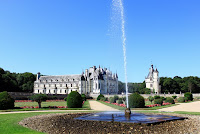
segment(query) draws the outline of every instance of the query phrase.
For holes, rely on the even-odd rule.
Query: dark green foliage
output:
[[[148,99],[151,103],[152,105],[152,101],[154,100],[154,97],[150,96],[149,95]]]
[[[100,100],[102,96],[103,97],[105,96],[101,94],[100,94],[97,98],[97,100]]]
[[[140,94],[136,93],[131,94],[128,98],[129,104],[129,108],[144,108],[145,106],[145,101],[144,96],[143,98]]]
[[[85,100],[86,102],[86,95],[85,94],[81,94],[81,96],[84,102]]]
[[[160,99],[160,96],[156,95],[155,94],[154,99]]]
[[[178,97],[176,96],[172,96],[173,99],[176,99]]]
[[[163,101],[167,99],[164,97],[160,97]]]
[[[159,99],[155,99],[154,102],[154,104],[158,104],[162,105],[163,103],[163,101],[160,97]]]
[[[126,101],[126,97],[122,97],[122,100],[125,101]]]
[[[82,105],[83,101],[81,96],[77,91],[73,91],[68,95],[67,100],[67,104],[68,108],[82,108]]]
[[[181,103],[185,102],[185,97],[179,97],[178,100],[178,102],[182,102]]]
[[[67,97],[65,97],[64,100],[67,101]]]
[[[9,109],[13,109],[14,107],[14,99],[12,98],[11,97],[5,90],[4,92],[0,92],[0,110]]]
[[[110,103],[115,103],[114,98],[115,97],[110,97],[109,100]]]
[[[39,108],[41,108],[41,104],[42,102],[47,100],[47,98],[48,98],[46,94],[35,94],[31,96],[30,95],[30,99],[34,101],[38,102]]]
[[[34,81],[36,80],[36,75],[35,75],[31,73],[25,72],[27,73],[11,73],[8,71],[4,71],[1,67],[0,69],[0,93],[1,91],[16,92],[33,92]]]
[[[187,91],[184,95],[186,101],[190,101],[188,100],[192,101],[193,100],[193,96],[192,93],[188,92]]]
[[[115,95],[114,98],[114,102],[117,102],[115,101],[119,99],[119,96]]]
[[[165,102],[172,103],[170,104],[175,104],[174,99],[170,97],[166,97],[166,98]]]
[[[101,100],[102,101],[106,101],[106,98],[105,97],[101,97],[100,101]]]
[[[122,99],[119,98],[116,102],[116,103],[120,104],[124,104],[123,103]]]

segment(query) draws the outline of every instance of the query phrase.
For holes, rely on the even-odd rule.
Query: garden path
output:
[[[160,111],[180,111],[195,112],[200,112],[200,101],[194,101],[196,102],[182,103],[177,103],[180,104],[175,106],[164,108],[158,110]]]
[[[97,101],[91,100],[89,101],[91,109],[97,111],[120,111],[109,106],[103,104]]]

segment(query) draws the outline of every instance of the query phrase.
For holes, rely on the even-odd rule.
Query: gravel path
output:
[[[184,103],[178,103],[179,105],[166,108],[159,109],[158,111],[180,111],[195,112],[200,112],[200,101],[194,101],[196,102]]]
[[[89,101],[91,109],[97,111],[120,111],[109,106],[103,104],[97,101]]]
[[[110,122],[98,121],[93,121],[75,120],[74,118],[87,114],[88,113],[73,113],[71,114],[55,114],[41,115],[28,118],[24,119],[23,121],[19,122],[19,124],[25,127],[33,129],[38,131],[45,132],[51,134],[84,134],[108,134],[106,133],[113,134],[133,134],[131,133],[138,134],[199,134],[200,132],[200,116],[189,115],[167,114],[169,115],[173,115],[187,117],[189,119],[166,122],[154,125],[147,126],[145,125],[136,124],[128,123]]]

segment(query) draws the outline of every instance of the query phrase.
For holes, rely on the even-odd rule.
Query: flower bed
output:
[[[15,102],[32,102],[32,100],[15,100]]]
[[[122,107],[126,107],[126,105],[124,104],[112,103],[110,104],[116,105]],[[111,103],[108,101],[103,101],[106,103]]]
[[[162,106],[159,104],[154,104],[150,105],[146,105],[146,107],[151,107]],[[162,105],[171,105],[171,103],[165,102],[167,103],[163,103]]]

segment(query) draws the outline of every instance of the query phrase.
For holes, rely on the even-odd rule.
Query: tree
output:
[[[38,102],[39,108],[41,108],[41,104],[42,102],[47,100],[47,95],[45,94],[37,94],[30,96],[30,99],[34,101]]]
[[[154,97],[150,96],[149,95],[148,99],[151,103],[151,105],[154,99]]]

